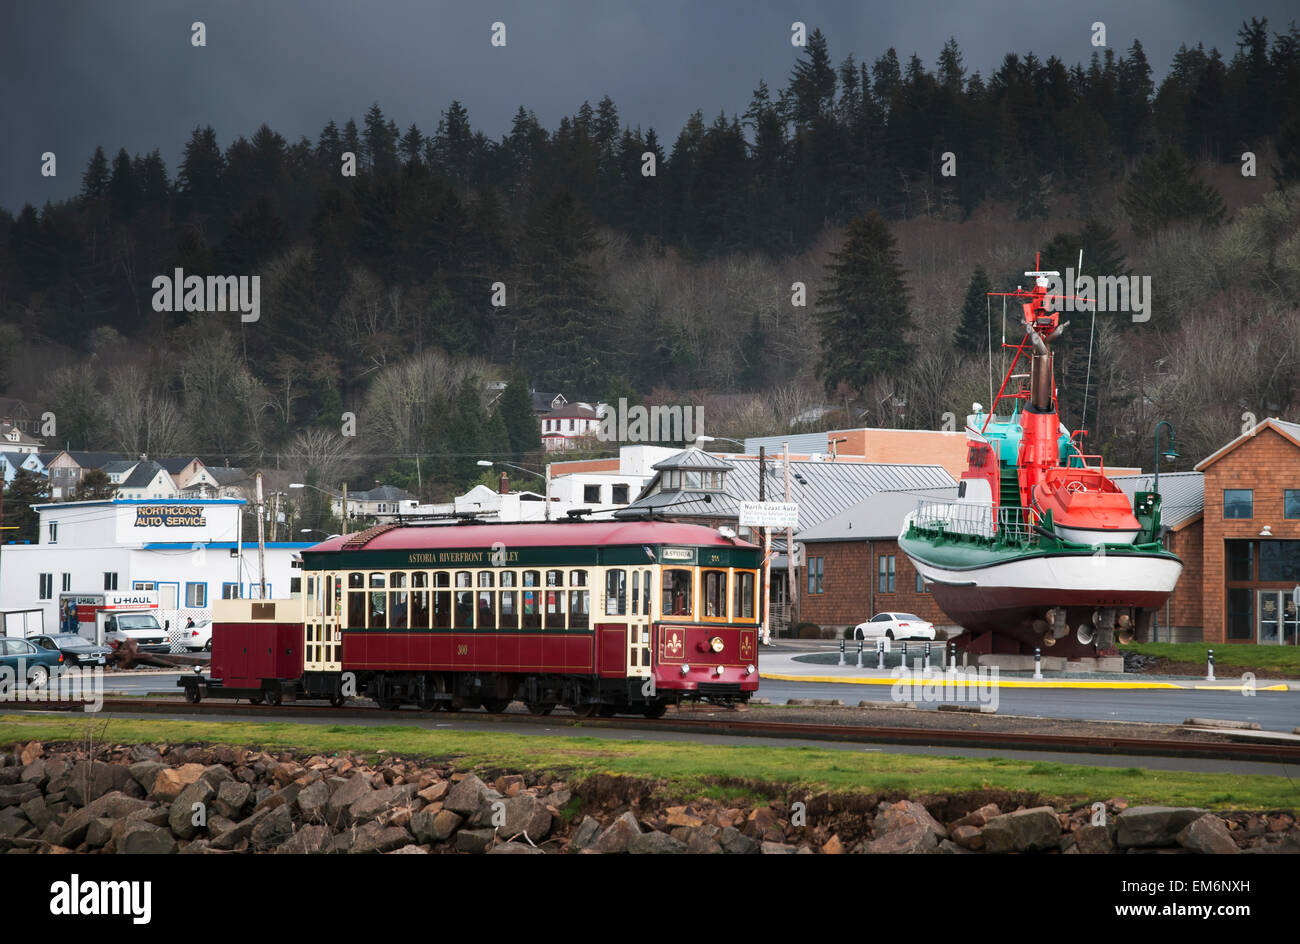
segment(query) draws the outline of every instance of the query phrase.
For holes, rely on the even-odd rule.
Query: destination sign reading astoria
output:
[[[136,508],[135,527],[201,527],[206,525],[206,519],[200,506],[143,505]]]

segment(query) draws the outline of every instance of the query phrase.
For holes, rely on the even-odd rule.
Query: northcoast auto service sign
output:
[[[158,506],[137,506],[134,527],[201,527],[207,524],[201,506],[186,506],[160,505]]]

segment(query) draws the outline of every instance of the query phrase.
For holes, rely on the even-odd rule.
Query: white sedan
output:
[[[936,632],[933,624],[909,613],[885,612],[874,616],[869,620],[855,626],[854,638],[861,638],[865,639],[883,637],[890,639],[913,639],[936,640]]]
[[[212,623],[210,619],[203,619],[191,626],[187,626],[180,631],[182,644],[188,651],[211,651],[212,637]]]

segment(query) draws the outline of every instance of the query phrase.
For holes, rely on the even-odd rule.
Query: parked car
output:
[[[193,626],[187,626],[180,631],[180,638],[183,645],[189,651],[211,651],[212,641],[212,622],[209,618],[197,621]]]
[[[934,625],[913,614],[896,612],[883,612],[874,616],[869,620],[855,626],[854,638],[864,638],[913,639],[936,640],[936,633]]]
[[[43,649],[62,653],[64,657],[64,664],[80,666],[104,666],[112,650],[104,646],[100,646],[77,634],[57,634],[53,635],[40,635],[28,637],[28,641]]]
[[[64,657],[60,651],[43,649],[24,639],[9,637],[0,639],[0,665],[9,668],[15,680],[22,679],[29,687],[38,688],[45,686],[57,673],[64,661]]]
[[[170,653],[170,645],[167,632],[160,626],[156,617],[148,613],[125,613],[109,617],[105,624],[104,641],[121,643],[133,638],[140,652]]]

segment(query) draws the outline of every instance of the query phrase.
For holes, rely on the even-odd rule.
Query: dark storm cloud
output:
[[[655,128],[669,146],[691,111],[742,113],[761,77],[775,89],[783,85],[798,54],[789,41],[792,20],[823,29],[837,63],[850,53],[868,63],[892,45],[904,61],[914,51],[931,67],[945,39],[956,36],[970,72],[990,73],[1009,50],[1059,56],[1070,64],[1090,57],[1090,23],[1106,22],[1109,45],[1121,53],[1140,37],[1159,79],[1180,43],[1216,45],[1231,59],[1237,27],[1246,16],[1268,16],[1271,29],[1284,28],[1295,7],[1286,0],[1255,0],[1248,9],[1230,3],[1114,0],[1063,4],[1054,10],[1040,0],[995,0],[991,2],[689,2],[567,3],[505,2],[456,4],[392,0],[291,3],[252,0],[73,2],[49,1],[10,6],[0,16],[0,206],[10,209],[73,195],[94,146],[137,153],[160,149],[173,176],[183,144],[196,125],[212,124],[223,146],[265,122],[290,140],[316,137],[327,120],[358,119],[374,101],[404,129],[415,122],[428,134],[451,99],[465,103],[475,127],[497,139],[520,104],[534,110],[548,129],[583,103],[611,95],[625,123]],[[58,154],[58,178],[41,178],[38,163],[44,150]],[[503,49],[488,44],[493,20],[507,23],[508,45]],[[198,19],[207,25],[207,48],[190,46],[190,24]]]

